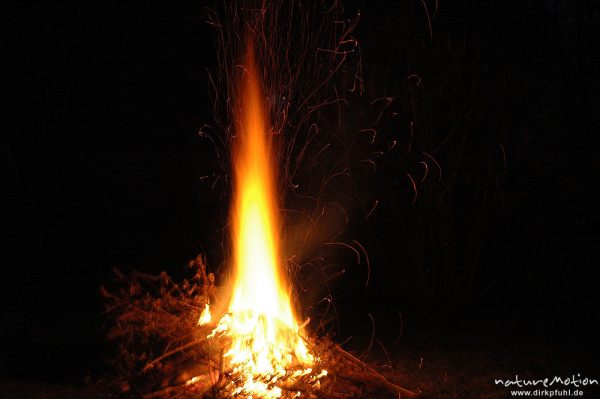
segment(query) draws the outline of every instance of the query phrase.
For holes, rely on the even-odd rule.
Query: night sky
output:
[[[600,173],[597,144],[600,91],[598,31],[600,12],[594,4],[549,1],[441,2],[430,31],[421,2],[347,2],[347,16],[361,7],[361,20],[355,33],[361,44],[366,96],[396,96],[400,103],[409,101],[406,77],[416,72],[424,81],[416,94],[419,125],[432,139],[419,141],[422,151],[432,151],[452,128],[469,134],[449,139],[461,153],[441,150],[435,155],[445,174],[439,186],[423,187],[415,205],[400,167],[413,172],[419,160],[407,155],[383,159],[375,177],[365,189],[364,197],[381,201],[366,227],[355,221],[350,226],[346,237],[359,239],[370,253],[371,281],[365,289],[365,266],[352,266],[333,286],[338,305],[341,337],[353,335],[369,340],[371,313],[385,330],[397,330],[401,311],[408,333],[477,330],[483,335],[506,331],[552,336],[557,346],[566,341],[584,347],[598,332],[598,196],[595,189]],[[222,267],[228,197],[227,186],[214,181],[223,172],[211,142],[197,135],[200,127],[213,119],[207,71],[215,69],[216,53],[212,28],[206,23],[205,1],[137,4],[81,1],[79,5],[2,6],[2,170],[3,174],[0,374],[11,377],[77,381],[86,373],[104,373],[104,319],[99,288],[113,279],[112,268],[174,273],[198,253],[205,253],[212,271]],[[452,265],[476,268],[468,300],[453,299],[438,290],[426,307],[416,271],[428,269],[450,254]],[[428,193],[442,192],[452,178],[453,202],[428,202]],[[451,209],[451,227],[444,236],[430,233],[448,225],[433,209]],[[474,211],[480,205],[484,185],[493,199],[481,214]],[[495,176],[486,180],[484,171],[492,159]],[[422,237],[416,250],[407,237]],[[358,209],[350,210],[353,220],[362,220]],[[471,229],[472,223],[484,220],[479,230]],[[348,263],[347,254],[338,253],[339,261]],[[426,2],[432,13],[436,2]]]

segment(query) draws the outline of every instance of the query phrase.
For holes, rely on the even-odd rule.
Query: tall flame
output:
[[[278,237],[280,233],[275,178],[276,167],[272,157],[273,148],[272,141],[269,137],[268,114],[264,109],[261,82],[252,50],[252,43],[249,43],[244,66],[244,75],[239,88],[239,106],[236,110],[238,118],[233,156],[234,170],[234,185],[232,211],[233,277],[232,293],[227,313],[223,316],[209,337],[218,335],[228,337],[232,342],[224,355],[230,369],[231,395],[252,398],[278,398],[282,396],[282,391],[278,384],[283,381],[301,378],[316,384],[326,371],[317,374],[312,370],[316,359],[309,351],[300,333],[297,321],[292,308],[289,288],[285,274],[281,272],[281,262]]]
[[[246,71],[240,92],[242,99],[239,111],[241,120],[237,127],[237,144],[234,150],[234,201],[232,210],[234,257],[234,276],[233,295],[229,310],[233,312],[249,311],[266,316],[277,318],[291,328],[295,323],[286,284],[279,267],[280,260],[278,236],[280,229],[278,217],[277,196],[274,177],[276,169],[271,155],[272,144],[269,138],[265,112],[262,106],[261,85],[252,50],[249,48],[245,67]]]

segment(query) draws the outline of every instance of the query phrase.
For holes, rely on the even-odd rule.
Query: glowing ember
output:
[[[280,233],[275,182],[275,165],[271,156],[272,146],[268,134],[267,113],[263,109],[264,98],[261,93],[261,84],[250,42],[247,52],[243,78],[239,93],[241,100],[237,110],[238,122],[236,129],[237,135],[233,153],[234,167],[234,191],[232,212],[233,272],[232,294],[227,313],[219,321],[208,338],[227,338],[231,342],[224,355],[229,383],[227,391],[231,396],[253,398],[282,398],[282,386],[287,390],[301,379],[303,383],[316,387],[326,371],[317,369],[319,360],[310,353],[303,338],[291,305],[290,293],[285,276],[280,269],[281,262],[278,237]],[[206,306],[198,322],[199,326],[210,322],[210,310]],[[293,396],[299,396],[299,392],[293,392]]]

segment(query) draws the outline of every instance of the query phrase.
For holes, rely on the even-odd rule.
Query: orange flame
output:
[[[326,371],[315,376],[312,366],[317,360],[309,351],[302,336],[291,303],[289,286],[280,266],[282,262],[279,251],[279,239],[280,229],[275,178],[275,164],[272,157],[273,147],[269,134],[267,113],[264,109],[261,82],[250,42],[244,66],[244,77],[238,94],[241,99],[237,110],[238,122],[236,129],[237,135],[233,153],[234,171],[234,186],[232,210],[233,276],[232,294],[227,311],[209,337],[218,335],[231,338],[231,345],[224,355],[231,370],[230,377],[235,380],[230,390],[231,395],[252,398],[280,398],[283,391],[276,385],[283,380],[305,377],[316,384]]]
[[[237,128],[237,144],[234,151],[234,201],[232,210],[234,257],[234,276],[233,295],[229,310],[234,313],[248,311],[279,319],[289,327],[295,326],[294,319],[284,278],[281,274],[279,266],[280,260],[278,236],[280,231],[274,173],[276,169],[271,157],[272,147],[269,137],[259,79],[252,51],[249,49],[245,66],[246,74],[240,94],[243,98],[240,112],[242,119]]]

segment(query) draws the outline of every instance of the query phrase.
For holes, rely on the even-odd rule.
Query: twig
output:
[[[400,397],[407,398],[415,398],[417,394],[407,389],[392,383],[378,373],[368,375],[350,370],[346,370],[342,373],[336,373],[335,375],[340,378],[364,383],[371,387],[377,386],[400,395]]]
[[[198,345],[206,341],[205,337],[195,340],[191,342],[174,349],[154,359],[145,366],[142,370],[142,372],[146,372],[151,368],[157,363],[164,359],[169,357],[193,346]]]
[[[354,364],[370,372],[375,378],[379,385],[402,395],[408,398],[414,398],[417,394],[407,389],[388,381],[384,376],[351,354],[336,345],[334,349]],[[375,381],[367,378],[362,374],[347,370],[343,373],[336,373],[340,378],[344,378],[361,381],[367,383],[372,383]]]

